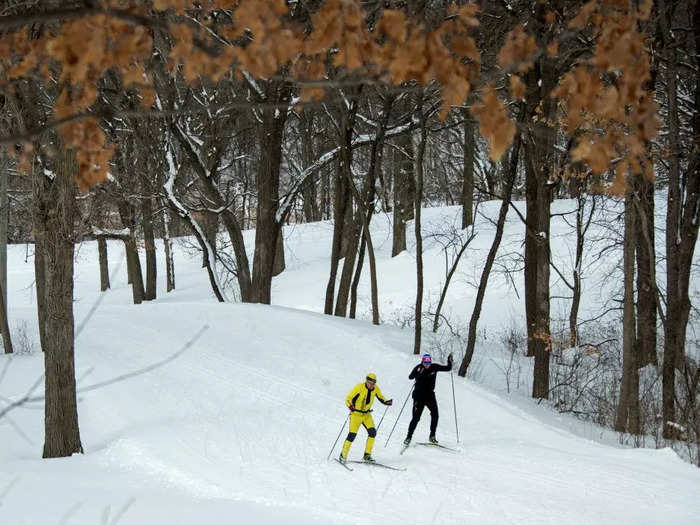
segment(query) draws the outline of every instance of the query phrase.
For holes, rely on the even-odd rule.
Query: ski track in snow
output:
[[[455,378],[461,442],[456,441],[449,374],[439,374],[436,392],[440,405],[439,439],[458,453],[414,445],[399,455],[410,416],[410,399],[387,447],[383,446],[411,386],[406,376],[414,364],[412,331],[326,316],[293,308],[320,311],[327,272],[331,229],[326,222],[287,228],[288,270],[275,280],[273,294],[279,307],[214,303],[198,256],[188,256],[176,242],[176,291],[150,304],[132,305],[123,264],[103,302],[76,342],[76,368],[81,388],[145,367],[173,354],[205,324],[210,327],[195,344],[178,358],[146,374],[79,395],[79,415],[85,455],[53,460],[40,460],[43,433],[42,404],[12,411],[0,424],[0,524],[102,524],[105,514],[123,524],[221,523],[438,524],[614,524],[697,523],[700,512],[700,470],[680,461],[671,450],[622,449],[573,435],[558,418],[546,416],[533,403],[515,403],[473,382]],[[395,399],[378,433],[373,454],[383,463],[408,469],[402,472],[357,465],[352,473],[325,458],[347,415],[344,395],[370,371],[377,373],[384,395]],[[386,221],[376,220],[382,315],[387,318],[411,304],[415,262],[409,251],[392,260]],[[24,321],[37,340],[33,290],[33,261],[24,262],[24,245],[9,247],[11,316],[14,322]],[[99,278],[95,242],[83,244],[76,257],[76,325],[96,301]],[[2,398],[18,399],[43,371],[41,354],[14,356],[0,387]],[[520,304],[495,277],[485,310],[484,327],[503,325],[505,312],[519,312]],[[480,263],[476,254],[467,256],[445,307],[469,313],[474,291],[465,283]],[[440,281],[444,261],[438,248],[426,242],[426,283],[434,292]],[[455,220],[458,208],[425,210],[428,228]],[[366,432],[361,428],[349,455],[359,460],[365,447]],[[413,441],[427,439],[430,412],[425,411]],[[562,254],[567,242],[562,227],[553,224],[554,244]],[[491,242],[486,225],[475,242],[481,254]],[[109,243],[112,268],[123,256],[123,247]],[[512,218],[506,237],[515,242],[522,227]],[[360,306],[368,304],[366,275],[360,290]],[[385,407],[377,402],[373,416],[378,425]],[[346,425],[332,455],[337,456],[347,431]],[[591,308],[598,303],[591,293],[584,302]]]

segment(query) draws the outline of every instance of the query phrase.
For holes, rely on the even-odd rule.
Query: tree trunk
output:
[[[342,129],[341,146],[335,178],[334,215],[334,227],[331,254],[331,266],[329,278],[326,290],[324,312],[329,315],[333,313],[333,308],[335,293],[335,287],[339,262],[343,252],[343,241],[347,234],[346,229],[346,219],[348,212],[352,214],[352,203],[349,183],[350,179],[345,173],[351,173],[352,159],[352,136],[357,108],[357,103],[353,100],[347,110],[342,112]],[[344,269],[348,263],[347,259],[344,263]]]
[[[178,199],[175,194],[175,188],[178,172],[173,159],[172,152],[169,148],[166,152],[166,158],[168,166],[168,173],[163,187],[167,203],[176,214],[187,223],[196,239],[202,250],[207,256],[206,260],[207,264],[206,267],[212,290],[216,298],[220,302],[224,302],[224,296],[223,291],[219,282],[215,267],[216,261],[213,255],[213,251],[206,239],[204,231],[191,214]]]
[[[48,347],[49,341],[48,341],[46,316],[47,308],[47,298],[46,291],[47,287],[46,280],[46,264],[44,255],[39,243],[38,237],[35,232],[34,258],[37,308],[40,342],[42,351]],[[37,218],[33,216],[33,222],[38,223]],[[34,177],[38,177],[41,175],[35,174]],[[33,212],[36,214],[36,210]]]
[[[415,222],[414,220],[416,243],[416,264],[417,280],[415,313],[414,354],[420,354],[421,347],[422,327],[422,313],[423,291],[424,286],[423,279],[423,253],[421,223],[421,212],[423,188],[423,162],[427,139],[427,127],[424,114],[422,114],[422,106],[419,110],[420,127],[419,140],[415,154],[415,161],[414,165],[415,173],[414,212]]]
[[[175,289],[174,259],[173,256],[172,241],[170,235],[170,215],[168,210],[164,205],[163,210],[163,242],[166,267],[166,292],[168,293]]]
[[[253,302],[253,289],[248,258],[241,227],[235,212],[226,206],[226,201],[219,191],[208,170],[200,163],[191,143],[179,126],[172,125],[171,131],[179,141],[184,151],[188,155],[201,183],[202,188],[207,198],[218,208],[223,210],[221,217],[230,239],[236,261],[237,277],[242,302]],[[173,173],[169,176],[173,179],[165,185],[169,203],[178,216],[185,219],[197,236],[199,243],[203,250],[204,263],[207,268],[215,295],[223,301],[223,292],[220,288],[214,268],[216,261],[215,247],[211,245],[203,228],[175,197],[174,192],[174,179],[178,173]],[[177,168],[170,166],[171,171]]]
[[[274,261],[274,266],[272,274],[273,277],[280,275],[284,271],[286,267],[282,229],[280,228],[278,233],[276,245],[276,249]]]
[[[38,263],[42,265],[45,313],[38,318],[44,326],[44,333],[51,336],[42,339],[45,362],[45,439],[43,453],[44,458],[63,457],[82,452],[78,422],[74,358],[73,273],[74,234],[73,227],[76,208],[73,179],[77,168],[74,154],[62,148],[57,161],[56,177],[50,181],[42,172],[35,175],[34,231],[36,238],[36,251],[42,253]]]
[[[473,358],[477,332],[477,327],[490,275],[502,238],[506,219],[511,200],[513,187],[517,176],[517,170],[520,152],[521,138],[517,133],[511,149],[509,166],[504,180],[502,200],[496,227],[496,232],[490,248],[480,280],[474,307],[470,320],[466,351],[458,372],[459,376],[464,377]]]
[[[415,192],[414,171],[413,159],[414,151],[411,135],[408,133],[401,143],[406,153],[399,153],[399,161],[394,163],[393,167],[395,171],[394,182],[393,237],[392,248],[392,257],[393,257],[406,250],[406,222],[414,217],[413,209],[414,205],[413,201]]]
[[[146,282],[144,300],[155,300],[157,295],[157,268],[155,238],[153,223],[153,211],[152,202],[150,196],[144,195],[142,202],[142,225],[146,258]]]
[[[685,172],[681,175],[681,150],[678,93],[678,59],[675,39],[671,30],[672,17],[665,0],[658,0],[660,28],[663,38],[666,57],[666,92],[669,124],[667,149],[669,186],[668,195],[666,233],[667,283],[667,311],[665,329],[662,400],[664,428],[664,438],[675,438],[677,433],[672,423],[676,422],[675,394],[676,370],[685,358],[686,331],[690,312],[689,283],[694,251],[698,234],[700,198],[700,160],[697,155],[700,150],[700,113],[696,110],[692,119],[693,144],[688,149],[691,157]],[[695,48],[700,50],[700,1],[695,6],[693,22]],[[696,109],[700,107],[700,78],[696,75],[694,101]],[[696,52],[696,66],[700,68],[700,57]]]
[[[329,220],[331,216],[330,207],[330,168],[322,168],[323,172],[321,178],[321,220]]]
[[[0,327],[2,330],[2,336],[4,351],[5,354],[9,354],[13,353],[13,347],[10,333],[8,315],[6,304],[3,297],[4,289],[0,287]]]
[[[123,199],[118,205],[118,209],[123,226],[129,230],[129,238],[125,241],[125,246],[129,278],[132,288],[132,295],[134,304],[141,304],[145,295],[142,272],[138,250],[136,234],[136,225],[134,207]]]
[[[657,365],[656,349],[657,327],[657,307],[655,273],[651,267],[655,262],[655,256],[654,212],[654,184],[643,176],[637,176],[634,181],[635,195],[635,213],[639,215],[636,230],[637,284],[637,366],[641,368],[649,364]]]
[[[313,131],[314,116],[313,112],[307,110],[302,113],[302,126],[301,132],[303,167],[304,169],[311,165],[315,158],[313,144]],[[320,220],[320,216],[317,197],[316,184],[313,177],[309,176],[304,184],[303,193],[303,202],[304,218],[306,222],[316,221]]]
[[[476,147],[474,135],[473,122],[470,118],[468,110],[463,110],[464,124],[464,159],[463,174],[462,197],[462,229],[463,229],[473,224],[473,187],[474,165],[476,158]]]
[[[345,239],[344,262],[340,282],[338,286],[338,290],[334,315],[342,317],[346,316],[352,278],[355,268],[355,262],[359,243],[361,227],[361,218],[362,212],[359,208],[352,215],[350,219],[346,218],[344,230],[345,232]],[[350,181],[347,188],[351,188],[354,182]]]
[[[574,180],[569,186],[570,191],[575,195],[577,200],[576,221],[576,250],[573,277],[572,303],[569,315],[569,345],[573,347],[578,345],[578,314],[580,306],[582,288],[581,283],[582,279],[581,274],[585,244],[585,236],[592,220],[595,208],[595,200],[592,200],[591,209],[584,226],[584,220],[586,201],[587,201],[583,186],[583,181],[577,177],[573,177]]]
[[[532,396],[536,398],[547,398],[549,394],[549,370],[551,345],[550,324],[550,243],[549,239],[551,190],[550,175],[556,174],[557,162],[555,146],[557,132],[555,126],[558,103],[550,95],[557,82],[556,64],[550,58],[540,56],[526,76],[525,113],[523,142],[526,179],[526,206],[527,212],[525,246],[525,299],[528,336],[528,354],[535,357]],[[534,30],[538,35],[538,44],[542,43],[550,25],[546,22],[547,5],[540,3],[535,7]]]
[[[0,161],[0,301],[4,311],[2,323],[0,325],[0,330],[2,330],[5,353],[12,353],[12,347],[9,329],[9,322],[7,316],[8,309],[7,288],[7,246],[9,214],[8,183],[9,173],[8,174],[9,163],[4,153]]]
[[[634,290],[636,227],[633,190],[629,187],[625,200],[625,225],[623,259],[624,281],[623,318],[623,374],[621,382],[619,401],[615,425],[615,431],[640,434],[639,421],[639,380],[636,354],[635,311]]]
[[[97,237],[100,272],[100,281],[101,283],[100,290],[105,291],[110,288],[110,282],[108,262],[108,255],[107,240],[103,237]]]
[[[286,81],[268,81],[266,87],[266,101],[269,105],[261,110],[262,122],[260,128],[260,160],[257,173],[257,204],[255,245],[252,282],[253,292],[253,302],[271,304],[271,287],[275,258],[280,237],[281,224],[277,220],[283,133],[287,116],[287,110],[276,105],[289,102],[291,87]]]
[[[204,211],[202,214],[203,219],[202,222],[203,227],[207,241],[213,252],[213,257],[218,258],[217,251],[217,237],[219,221],[219,214]],[[205,256],[203,253],[203,257],[202,268],[206,267]]]
[[[132,295],[134,304],[140,304],[143,302],[145,294],[143,282],[142,271],[136,238],[134,231],[130,229],[129,240],[125,242],[125,247],[127,259],[127,266],[129,271],[132,290]]]

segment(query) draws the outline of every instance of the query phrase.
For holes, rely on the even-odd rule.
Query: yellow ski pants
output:
[[[371,454],[373,447],[376,434],[376,430],[374,424],[371,413],[352,412],[350,416],[349,432],[343,446],[342,453],[343,457],[347,458],[348,453],[351,446],[361,425],[362,425],[366,428],[368,435],[365,450],[365,454]]]

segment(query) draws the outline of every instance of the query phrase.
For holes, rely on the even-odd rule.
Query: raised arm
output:
[[[418,376],[419,372],[419,369],[423,366],[420,364],[413,368],[408,377],[410,380],[414,379]]]
[[[437,371],[449,371],[452,369],[453,363],[453,357],[451,353],[448,357],[448,360],[446,365],[441,365],[434,363],[433,365]]]

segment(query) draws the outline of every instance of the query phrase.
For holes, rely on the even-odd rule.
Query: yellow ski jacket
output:
[[[366,413],[370,412],[375,396],[381,403],[386,404],[386,400],[381,391],[377,385],[371,390],[367,389],[365,382],[363,382],[356,385],[348,394],[345,401],[347,407],[354,406],[355,408],[355,412]]]

